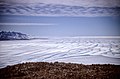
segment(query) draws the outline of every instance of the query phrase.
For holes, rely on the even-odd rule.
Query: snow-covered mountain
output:
[[[79,5],[80,6],[68,5],[58,4],[54,4],[38,3],[7,3],[1,2],[0,5],[0,15],[26,15],[41,16],[120,16],[120,7],[116,6],[117,7],[100,7],[94,6],[90,7],[86,6],[87,7],[83,6]]]
[[[17,32],[9,32],[4,31],[0,32],[0,40],[25,40],[29,39],[27,35],[25,34],[24,34]]]

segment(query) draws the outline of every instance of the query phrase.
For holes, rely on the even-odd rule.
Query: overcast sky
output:
[[[24,33],[31,35],[38,36],[90,36],[120,36],[120,16],[103,16],[91,17],[69,16],[59,16],[59,15],[55,17],[51,15],[52,16],[32,16],[28,14],[30,16],[22,15],[18,15],[18,16],[10,14],[11,15],[0,15],[0,31],[16,31]],[[92,7],[90,6],[109,7],[113,7],[120,6],[120,0],[2,0],[0,1],[5,1],[9,3],[13,2],[16,3],[45,3],[50,4],[48,3],[57,4],[74,5],[87,7],[86,6]],[[9,7],[5,10],[9,12],[9,8],[11,8]],[[11,6],[14,7],[15,10],[17,8],[13,5]],[[20,5],[18,5],[17,7],[18,9]],[[120,9],[118,8],[117,8],[118,10]],[[118,13],[120,12],[118,11],[117,11]],[[21,11],[21,8],[20,9]],[[51,8],[50,9],[51,11]],[[4,12],[4,9],[3,10]],[[99,10],[98,11],[99,13]],[[104,10],[103,11],[104,13]],[[114,15],[114,12],[113,13]]]
[[[105,6],[112,7],[116,6],[120,6],[120,0],[0,0],[3,1],[9,2],[22,3],[49,3],[60,4],[73,5],[77,5],[80,6],[78,5],[83,6],[101,6],[101,7]]]
[[[15,31],[25,33],[30,35],[39,36],[120,36],[120,17],[49,17],[33,16],[29,17],[31,16],[2,16],[0,20],[0,30],[9,31]]]

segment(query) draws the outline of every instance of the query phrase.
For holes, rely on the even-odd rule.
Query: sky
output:
[[[2,30],[7,31],[15,31],[25,33],[29,35],[36,36],[120,36],[120,31],[119,33],[120,27],[120,16],[119,18],[117,17],[56,17],[34,16],[20,16],[22,17],[16,16],[4,16],[4,18],[0,19],[0,20],[2,23],[0,23],[1,32]],[[5,22],[7,22],[8,23],[3,23]]]
[[[100,7],[106,6],[111,7],[116,6],[120,6],[120,0],[0,0],[2,1],[9,2],[22,3],[50,3],[59,4],[72,5],[77,5],[80,6],[78,5],[87,6],[102,6]]]
[[[84,16],[51,16],[32,16],[28,14],[27,16],[25,15],[16,15],[8,14],[10,15],[5,14],[7,15],[0,15],[0,31],[14,31],[29,34],[27,35],[40,36],[120,36],[120,31],[119,33],[120,27],[120,16],[96,16],[98,17],[90,16],[92,17]],[[85,7],[94,7],[92,6],[101,7],[116,7],[120,6],[120,0],[33,0],[2,0],[8,3],[14,2],[15,3],[25,3],[29,4],[34,3],[45,3],[56,4],[73,5],[80,6],[78,5]],[[13,7],[12,5],[11,7]]]

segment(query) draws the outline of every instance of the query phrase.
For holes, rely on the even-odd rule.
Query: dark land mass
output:
[[[61,63],[55,62],[55,63],[39,62],[32,62],[28,63],[19,64],[12,66],[8,66],[4,68],[0,69],[0,79],[120,79],[120,65],[114,65],[106,64],[98,65],[100,64],[94,65],[87,65],[79,64],[65,63]]]
[[[2,31],[0,33],[0,41],[9,40],[28,40],[30,38],[25,34],[23,34],[19,32],[12,32],[8,31],[10,32]]]

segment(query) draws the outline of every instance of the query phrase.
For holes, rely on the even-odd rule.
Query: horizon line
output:
[[[44,25],[42,26],[49,25],[58,25],[54,23],[0,23],[0,25],[42,25],[40,26]]]

